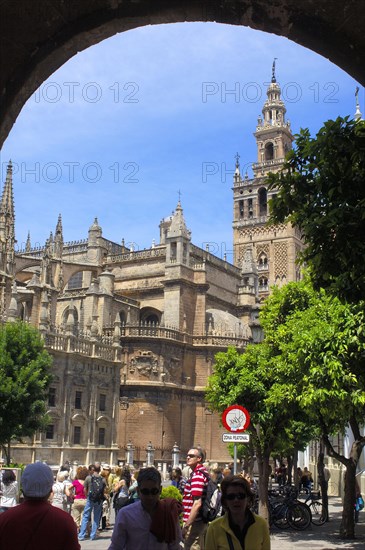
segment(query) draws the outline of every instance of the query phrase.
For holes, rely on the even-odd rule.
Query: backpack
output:
[[[211,479],[207,473],[201,472],[205,477],[207,481],[207,484],[204,491],[202,505],[200,509],[200,517],[202,518],[203,522],[208,523],[212,521],[221,514],[221,492],[217,484]]]
[[[100,502],[103,500],[104,494],[104,481],[102,477],[93,475],[91,477],[90,486],[88,494],[88,498],[93,502]]]

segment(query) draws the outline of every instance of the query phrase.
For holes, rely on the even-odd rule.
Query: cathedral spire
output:
[[[168,230],[168,237],[177,236],[182,236],[188,238],[190,241],[191,235],[190,231],[187,228],[180,200],[180,197],[179,200],[174,213],[173,213],[170,226]]]
[[[360,110],[359,100],[358,96],[359,92],[359,88],[357,85],[355,93],[356,103],[356,111],[354,117],[355,120],[362,120],[362,114]]]
[[[12,272],[13,261],[14,257],[15,233],[15,216],[13,192],[12,169],[12,163],[10,159],[7,169],[6,178],[0,204],[0,269],[9,273]]]
[[[25,247],[25,252],[30,252],[31,248],[31,242],[30,235],[30,231],[28,231],[27,239]]]
[[[56,258],[62,258],[64,240],[63,242],[63,236],[62,219],[61,214],[59,214],[55,232],[54,243],[54,253]]]
[[[8,164],[7,169],[6,179],[2,196],[0,206],[0,213],[8,216],[9,217],[14,218],[14,203],[13,194],[12,171],[12,161],[10,160]]]
[[[259,116],[255,134],[258,148],[257,162],[253,166],[254,177],[265,176],[271,171],[274,172],[281,168],[287,153],[291,148],[294,137],[291,132],[290,122],[285,118],[286,110],[285,104],[281,97],[281,90],[280,86],[276,80],[276,58],[274,58],[272,69],[272,77],[267,89],[267,98],[263,106],[262,111],[263,117]]]

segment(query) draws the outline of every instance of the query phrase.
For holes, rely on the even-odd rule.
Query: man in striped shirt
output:
[[[204,460],[204,455],[203,450],[197,447],[192,447],[187,454],[187,465],[192,469],[192,474],[185,484],[183,500],[184,513],[183,518],[184,523],[182,533],[184,541],[184,550],[204,550],[204,537],[207,525],[202,520],[199,513],[202,503],[205,490],[208,483],[209,475],[203,464]]]

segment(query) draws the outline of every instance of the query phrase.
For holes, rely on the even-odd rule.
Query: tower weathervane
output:
[[[272,77],[271,82],[274,83],[276,82],[276,77],[275,72],[276,62],[277,58],[275,56],[272,66]]]

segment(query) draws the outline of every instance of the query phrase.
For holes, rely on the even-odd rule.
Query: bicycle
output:
[[[309,507],[304,503],[298,501],[296,497],[296,491],[289,488],[283,496],[271,493],[269,497],[269,503],[270,523],[281,529],[285,529],[291,527],[297,530],[304,530],[311,524],[311,513]]]
[[[315,525],[323,525],[328,519],[328,513],[327,509],[323,505],[323,504],[320,500],[320,491],[313,491],[311,490],[303,503],[308,505],[311,512],[311,522]]]

